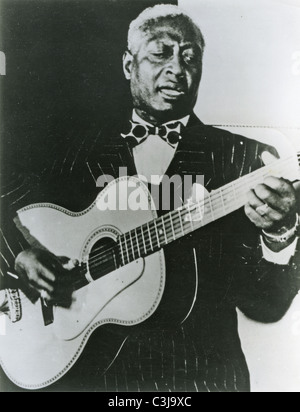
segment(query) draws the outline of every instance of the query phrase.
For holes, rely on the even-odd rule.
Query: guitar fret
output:
[[[149,238],[150,242],[151,250],[154,251],[152,242],[152,238],[150,230],[149,223],[147,223]]]
[[[161,248],[161,246],[158,232],[156,220],[154,220],[154,223],[156,234],[158,245],[159,248]]]
[[[130,259],[128,247],[127,243],[126,234],[125,235],[124,239],[125,243],[126,251],[128,262],[129,264],[130,260]]]
[[[165,243],[168,244],[168,240],[165,227],[164,221],[164,217],[163,216],[161,220],[162,222],[163,230],[165,239]]]
[[[187,208],[189,215],[189,220],[192,231],[194,230],[193,222],[190,208],[190,203],[187,204]]]
[[[237,192],[237,189],[235,184],[233,181],[232,185],[233,189],[232,191],[234,196],[235,205],[237,205],[241,207],[247,202],[247,197],[246,193],[239,194],[239,192]]]
[[[141,254],[139,245],[139,241],[137,233],[137,229],[135,229],[135,232],[137,245],[139,257],[141,257]]]
[[[172,218],[171,214],[169,214],[171,226],[173,237],[174,242],[176,240],[176,236],[174,227]]]
[[[211,196],[211,192],[208,197],[209,199],[210,207],[212,218],[213,221],[217,220],[215,218],[213,207]]]
[[[144,250],[145,254],[147,254],[147,251],[145,239],[143,227],[141,227],[142,238],[143,242]]]
[[[123,266],[125,266],[124,251],[123,253],[122,239],[121,241],[122,237],[121,235],[119,238],[119,246],[121,253],[121,255]]]
[[[130,239],[132,250],[133,261],[134,260],[136,260],[134,247],[133,242],[131,231],[129,233]]]
[[[200,223],[203,219],[203,213],[202,211],[200,202],[198,202],[197,205],[199,212],[199,221]],[[204,204],[205,206],[205,203]]]
[[[181,211],[182,210],[178,209],[178,212],[180,224],[183,237],[184,235],[185,237],[185,233],[182,220]]]
[[[200,202],[194,203],[190,202],[184,205],[180,208],[169,213],[129,232],[119,238],[119,256],[114,253],[110,259],[115,261],[115,265],[124,265],[139,257],[146,256],[170,243],[180,237],[185,236],[189,233],[236,210],[246,202],[247,191],[264,180],[264,178],[273,173],[274,168],[274,175],[285,176],[290,165],[289,159],[286,159],[282,165],[278,163],[277,168],[272,164],[272,168],[265,168],[241,177],[237,180],[214,190]]]

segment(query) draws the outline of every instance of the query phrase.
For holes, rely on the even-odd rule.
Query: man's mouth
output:
[[[168,99],[177,99],[185,94],[185,93],[181,88],[171,87],[161,87],[160,89],[159,87],[159,92],[160,92],[162,96]]]

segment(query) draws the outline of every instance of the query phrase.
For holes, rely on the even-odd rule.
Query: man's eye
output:
[[[197,56],[193,53],[184,53],[183,56],[183,58],[187,65],[188,64],[195,64],[197,60]]]
[[[196,62],[196,57],[194,56],[187,55],[183,57],[185,62],[188,64],[192,64]]]
[[[152,53],[153,56],[157,58],[164,58],[165,57],[165,53],[161,52],[159,53]]]
[[[168,59],[172,57],[173,51],[171,48],[165,48],[161,49],[153,50],[152,53],[151,53],[154,59],[161,60]]]

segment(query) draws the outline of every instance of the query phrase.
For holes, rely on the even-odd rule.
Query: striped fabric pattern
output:
[[[167,284],[163,301],[157,312],[149,322],[128,331],[122,331],[126,340],[118,356],[105,373],[98,366],[97,359],[105,354],[101,352],[102,333],[98,329],[92,338],[87,352],[69,374],[48,390],[108,391],[207,392],[241,392],[250,390],[249,375],[238,334],[236,307],[240,308],[246,315],[257,321],[272,322],[280,319],[288,309],[299,288],[298,269],[300,252],[298,250],[291,266],[278,266],[264,261],[259,242],[259,233],[244,215],[243,211],[239,211],[165,249],[167,268]],[[117,131],[108,130],[92,134],[78,134],[66,140],[49,154],[44,170],[39,173],[16,174],[7,178],[1,193],[2,206],[0,239],[1,243],[1,276],[3,287],[11,282],[6,272],[13,271],[15,256],[24,248],[28,247],[12,223],[16,210],[29,204],[37,202],[51,202],[74,211],[83,210],[93,202],[99,190],[96,186],[97,178],[105,173],[118,178],[119,167],[127,167],[129,176],[136,174],[132,150]],[[264,145],[203,124],[193,115],[168,171],[168,175],[204,175],[206,190],[211,191],[262,166],[260,154],[266,149]],[[199,287],[195,307],[186,319],[188,302],[193,298],[189,287],[195,280],[196,267],[198,272]],[[119,331],[114,329],[109,335],[111,339],[119,337]]]

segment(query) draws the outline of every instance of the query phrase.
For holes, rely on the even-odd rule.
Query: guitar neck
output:
[[[277,161],[271,164],[238,179],[212,192],[203,199],[196,203],[189,202],[179,209],[168,213],[119,237],[119,252],[121,265],[125,265],[141,257],[145,257],[159,250],[169,244],[213,222],[222,218],[243,207],[247,202],[247,193],[259,184],[263,183],[268,176],[283,178],[294,180],[295,172],[291,166],[294,160],[292,156],[290,158]],[[299,161],[300,155],[297,156]]]

